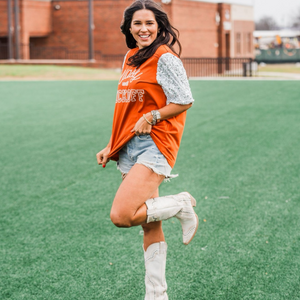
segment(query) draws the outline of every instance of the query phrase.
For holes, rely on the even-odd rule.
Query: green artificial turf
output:
[[[63,299],[82,299],[129,300],[144,299],[144,272],[141,228],[119,229],[112,224],[109,217],[111,203],[121,179],[113,161],[104,169],[97,165],[95,154],[107,144],[110,134],[117,81],[87,81],[83,82],[58,81],[54,82],[0,82],[0,143],[1,147],[0,166],[0,299]],[[167,280],[169,300],[224,300],[300,300],[300,197],[299,193],[300,165],[300,104],[299,100],[300,82],[293,81],[225,81],[192,81],[191,86],[196,102],[189,111],[185,130],[174,173],[180,173],[179,178],[163,184],[160,189],[161,196],[187,190],[197,199],[197,211],[200,221],[198,232],[192,243],[185,247],[181,242],[181,230],[179,221],[173,218],[163,223],[168,246]]]

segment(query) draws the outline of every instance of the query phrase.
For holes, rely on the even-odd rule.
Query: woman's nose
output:
[[[142,32],[147,31],[147,28],[145,24],[142,24],[141,31],[144,31]]]

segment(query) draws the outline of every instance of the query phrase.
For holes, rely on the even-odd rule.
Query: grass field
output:
[[[300,64],[292,63],[294,64],[268,64],[264,66],[259,65],[258,70],[258,71],[263,72],[268,72],[285,73],[300,74]]]
[[[131,300],[144,299],[144,272],[141,228],[118,229],[110,222],[109,215],[111,203],[121,179],[113,161],[104,169],[97,165],[95,155],[109,140],[117,81],[94,81],[16,82],[0,82],[0,143],[1,147],[0,168],[0,299],[60,300],[79,299]],[[174,171],[180,177],[160,186],[161,196],[186,190],[195,196],[200,223],[197,235],[189,246],[182,245],[180,223],[173,218],[163,223],[168,245],[167,281],[169,300],[295,300],[300,299],[300,198],[299,191],[300,169],[300,104],[299,100],[300,82],[294,81],[225,81],[192,81],[191,85],[196,102],[189,112],[181,148]]]
[[[120,70],[109,69],[89,68],[74,66],[68,66],[46,65],[18,65],[0,64],[0,80],[24,79],[31,80],[97,80],[118,80],[120,76]]]

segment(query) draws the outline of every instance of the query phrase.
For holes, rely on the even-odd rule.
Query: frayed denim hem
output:
[[[156,168],[150,164],[146,162],[138,162],[135,164],[139,164],[143,165],[155,173],[159,175],[161,175],[165,176],[164,182],[170,182],[170,180],[179,176],[179,174],[173,174],[175,175],[168,174],[170,175],[166,174],[165,174],[160,171]]]
[[[165,176],[164,182],[170,182],[170,180],[179,176],[179,174],[173,174],[175,175],[170,174],[168,175],[163,173],[156,168],[150,164],[146,162],[137,162],[136,164],[144,165],[146,167],[155,173],[159,175],[161,175]],[[117,164],[117,170],[119,170],[120,171],[122,175],[122,179],[124,180],[128,173],[124,172],[120,167],[118,163]]]

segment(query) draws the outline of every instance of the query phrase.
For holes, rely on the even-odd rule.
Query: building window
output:
[[[236,50],[237,54],[241,54],[241,33],[237,33],[236,36]]]
[[[252,34],[250,33],[248,33],[247,36],[248,37],[247,44],[248,53],[252,53],[252,43],[251,42],[252,38]]]

